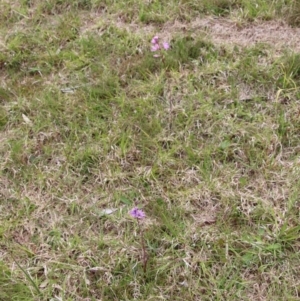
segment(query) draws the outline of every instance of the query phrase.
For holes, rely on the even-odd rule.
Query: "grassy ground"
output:
[[[0,3],[0,300],[83,300],[300,300],[299,156],[300,120],[300,55],[289,49],[278,49],[262,43],[249,47],[215,44],[208,34],[189,30],[189,24],[194,18],[211,16],[231,19],[242,27],[251,22],[284,21],[293,26],[299,26],[299,1],[234,0],[194,1],[161,1],[23,0],[6,1]],[[127,212],[136,205],[146,212],[147,218],[141,222],[149,258],[146,273],[142,269],[139,227]],[[154,57],[150,49],[151,38],[156,34],[170,43],[171,49],[160,52],[160,57]],[[185,29],[174,31],[171,25],[176,21],[185,25]],[[109,215],[107,209],[118,209]]]

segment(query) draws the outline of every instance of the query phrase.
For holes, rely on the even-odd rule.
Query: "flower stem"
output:
[[[139,220],[137,220],[141,238],[142,253],[143,269],[145,275],[146,273],[147,267],[147,263],[148,259],[145,245],[144,232],[141,227]]]

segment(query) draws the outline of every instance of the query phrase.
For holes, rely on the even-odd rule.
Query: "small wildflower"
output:
[[[151,51],[154,52],[160,49],[160,45],[159,44],[155,44],[151,46]]]
[[[159,41],[159,37],[158,36],[154,36],[151,41],[151,51],[154,52],[159,51],[162,47],[165,51],[166,50],[170,49],[170,44],[167,42],[160,43]],[[158,54],[154,54],[153,57],[160,57],[160,55]]]
[[[167,42],[163,42],[163,48],[166,50],[168,50],[170,47],[169,43]]]
[[[141,242],[142,257],[144,274],[146,274],[148,258],[147,253],[145,241],[143,228],[142,228],[140,223],[139,220],[145,218],[146,216],[145,212],[143,210],[139,209],[136,207],[134,207],[129,213],[133,218],[137,219],[137,224],[139,229]]]
[[[142,219],[146,217],[146,215],[144,211],[136,207],[134,208],[130,211],[130,215],[134,218],[138,219]]]
[[[159,39],[158,36],[154,36],[151,41],[152,44],[158,44]]]

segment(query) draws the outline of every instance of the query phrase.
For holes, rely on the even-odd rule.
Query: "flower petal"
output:
[[[159,38],[158,36],[154,36],[151,41],[152,44],[158,44]]]
[[[166,50],[168,50],[170,47],[169,43],[167,42],[163,42],[163,48]]]
[[[155,44],[151,46],[151,50],[152,52],[156,51],[160,49],[160,45],[159,44]]]
[[[142,219],[146,217],[146,215],[143,210],[139,209],[136,207],[135,207],[129,212],[132,217],[138,219]]]

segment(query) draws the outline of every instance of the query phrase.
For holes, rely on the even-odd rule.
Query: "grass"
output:
[[[295,3],[290,1],[173,1],[163,4],[159,1],[48,1],[31,1],[1,2],[0,31],[0,171],[0,300],[299,300],[299,170],[298,166],[300,121],[299,112],[300,58],[291,49],[277,50],[267,43],[246,47],[215,44],[209,35],[189,31],[189,22],[198,16],[212,15],[244,22],[284,19]],[[142,223],[149,258],[146,273],[143,272],[139,229],[128,213],[135,205],[143,209],[148,216]],[[155,58],[150,50],[150,40],[156,33],[170,42],[171,48]],[[185,23],[187,30],[171,31],[173,21]],[[118,209],[107,215],[107,209]],[[292,22],[290,13],[286,22]]]

